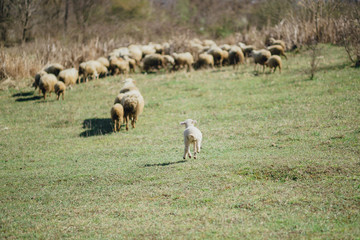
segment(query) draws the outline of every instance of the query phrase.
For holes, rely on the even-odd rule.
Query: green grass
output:
[[[254,74],[252,65],[242,66],[237,72],[228,67],[214,71],[210,70],[165,74],[133,75],[145,99],[145,108],[134,130],[111,133],[110,108],[122,84],[121,77],[113,77],[78,85],[65,95],[65,101],[56,101],[54,96],[45,101],[34,97],[30,88],[0,92],[0,239],[123,239],[301,239],[305,238],[326,239],[360,239],[360,71],[351,67],[342,48],[323,45],[324,56],[314,80],[310,81],[304,70],[309,68],[307,52],[289,56],[289,60],[284,60],[283,74]],[[178,123],[188,118],[196,119],[203,134],[203,147],[198,159],[183,160],[183,127]]]

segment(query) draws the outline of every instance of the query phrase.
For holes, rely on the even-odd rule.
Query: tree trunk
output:
[[[67,24],[68,16],[69,4],[69,0],[66,0],[65,3],[65,7],[64,22],[64,32],[66,35],[67,29]]]

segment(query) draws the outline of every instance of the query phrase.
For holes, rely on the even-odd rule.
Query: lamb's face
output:
[[[185,125],[185,128],[187,128],[194,125],[194,124],[198,122],[196,120],[188,119],[186,120],[185,121],[180,123],[180,125]]]

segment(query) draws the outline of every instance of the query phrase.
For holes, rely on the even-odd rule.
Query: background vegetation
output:
[[[358,67],[360,63],[360,2],[356,0],[322,0],[318,1],[306,0],[204,0],[135,0],[131,1],[119,0],[1,0],[0,8],[0,88],[2,88],[1,82],[11,79],[10,86],[26,85],[30,83],[22,80],[30,78],[47,63],[58,62],[68,67],[75,66],[82,61],[104,56],[113,49],[133,43],[161,42],[166,41],[171,42],[173,50],[184,50],[183,44],[189,39],[195,37],[215,39],[219,42],[234,44],[240,41],[254,45],[259,48],[264,47],[271,36],[285,41],[290,48],[299,48],[310,43],[331,43],[346,47],[349,58]]]

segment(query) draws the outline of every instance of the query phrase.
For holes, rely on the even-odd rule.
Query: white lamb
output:
[[[197,158],[196,154],[200,152],[202,138],[202,134],[200,130],[193,125],[198,121],[190,119],[188,119],[183,122],[180,123],[180,125],[185,125],[184,136],[184,141],[185,147],[184,152],[183,159],[186,159],[186,155],[188,155],[190,159],[191,157],[190,148],[190,144],[192,143],[194,147],[194,158],[195,160]]]

